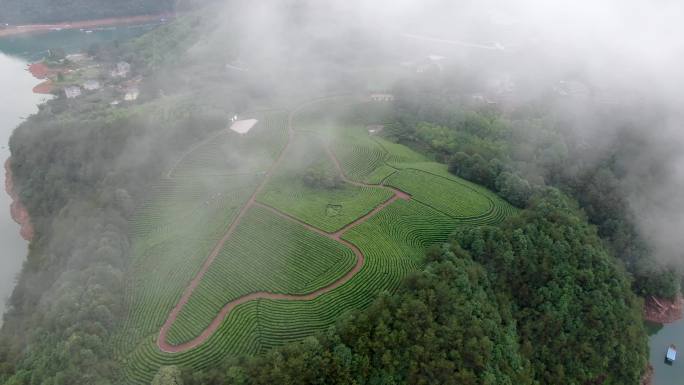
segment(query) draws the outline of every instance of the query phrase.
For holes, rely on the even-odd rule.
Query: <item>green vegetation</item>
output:
[[[195,239],[204,238],[215,240],[219,238],[227,223],[231,222],[233,217],[246,199],[254,190],[259,178],[253,175],[239,175],[222,177],[212,176],[188,177],[162,180],[150,189],[149,195],[156,197],[147,201],[140,207],[135,219],[132,224],[137,239],[145,239],[144,246],[155,245],[170,237],[186,237]]]
[[[388,176],[397,170],[385,163],[388,152],[377,143],[374,137],[369,136],[368,133],[361,130],[348,130],[341,135],[334,142],[332,148],[339,159],[342,167],[346,175],[351,179],[371,184],[379,184]]]
[[[224,357],[242,354],[252,355],[259,353],[261,345],[257,339],[259,328],[258,318],[260,302],[254,301],[239,306],[235,311],[229,313],[219,329],[203,344],[192,350],[176,354],[166,354],[161,352],[155,342],[156,335],[151,335],[139,341],[139,345],[125,359],[126,364],[123,368],[124,376],[123,382],[127,383],[146,384],[150,383],[160,368],[164,366],[176,365],[180,367],[190,367],[201,370],[216,366]]]
[[[515,331],[510,314],[500,311],[483,269],[473,262],[446,257],[444,261],[430,263],[425,271],[411,274],[395,295],[383,295],[365,311],[347,316],[330,332],[244,362],[230,361],[211,371],[187,373],[185,384],[261,384],[284,383],[367,384],[381,383],[416,384],[527,384],[526,375],[529,365],[520,355],[515,339]]]
[[[267,171],[283,148],[286,140],[287,132],[287,114],[282,111],[264,111],[245,115],[245,119],[253,118],[259,121],[250,131],[248,135],[240,135],[226,128],[214,135],[192,147],[181,157],[170,173],[169,177],[191,177],[199,175],[215,176],[245,174],[258,174]]]
[[[124,351],[133,347],[139,339],[157,331],[189,282],[197,273],[204,260],[225,231],[256,186],[257,178],[236,177],[212,178],[212,185],[204,185],[201,178],[183,178],[163,181],[163,188],[153,189],[157,194],[154,199],[145,203],[133,223],[136,233],[133,239],[134,260],[131,265],[131,274],[127,285],[129,314],[124,328],[127,332],[122,335],[122,347]],[[205,184],[210,179],[204,178]]]
[[[344,182],[341,175],[336,170],[322,167],[317,167],[313,166],[305,170],[302,179],[303,182],[307,187],[315,189],[325,189],[332,190],[341,188]]]
[[[264,124],[257,125],[249,135],[241,136],[231,132],[222,131],[191,147],[191,153],[182,153],[170,172],[171,177],[162,180],[148,192],[148,198],[139,209],[132,223],[134,234],[132,245],[134,254],[128,286],[128,302],[129,312],[120,341],[120,350],[125,353],[134,347],[140,339],[157,331],[189,282],[197,273],[206,258],[263,178],[260,166],[255,168],[251,158],[228,158],[234,154],[248,156],[248,150],[255,145],[255,140],[264,140],[264,148],[260,154],[267,159],[274,159],[278,148],[275,140],[284,138],[282,134],[282,113],[273,112],[274,117],[264,118]],[[233,172],[226,164],[236,166],[240,172]],[[225,159],[236,159],[232,163]]]
[[[181,371],[178,367],[174,366],[166,366],[161,368],[152,381],[152,385],[182,385]]]
[[[200,370],[214,365],[225,357],[262,351],[324,331],[340,316],[350,310],[366,308],[378,293],[397,288],[404,277],[420,268],[422,255],[427,247],[445,241],[454,227],[500,222],[515,210],[491,193],[452,176],[447,178],[421,172],[429,177],[419,185],[410,185],[409,178],[397,178],[397,185],[404,179],[408,191],[426,200],[397,201],[363,223],[348,230],[342,237],[355,245],[365,254],[366,261],[361,270],[341,287],[309,301],[258,300],[239,306],[231,312],[218,331],[198,348],[177,355],[158,352],[154,338],[173,305],[169,302],[148,306],[143,302],[132,307],[146,319],[128,323],[121,331],[126,343],[121,344],[121,353],[131,365],[127,367],[128,378],[138,383],[150,381],[161,365],[186,365]],[[260,291],[291,294],[305,294],[329,284],[352,268],[356,260],[351,250],[336,242],[318,235],[289,219],[280,217],[264,208],[252,207],[228,240],[170,329],[168,342],[178,344],[192,340],[206,328],[225,304],[244,295]],[[324,147],[325,143],[315,134],[298,131],[258,200],[319,229],[332,232],[360,217],[391,197],[391,191],[383,187],[363,187],[344,183],[336,188],[308,186],[304,179],[309,168],[314,167],[329,173],[339,172]],[[203,175],[202,170],[222,170],[229,175],[233,169],[224,163],[220,153],[222,135],[192,148],[175,169]],[[138,257],[158,267],[154,269],[139,269],[137,274],[155,286],[154,291],[165,293],[159,298],[178,299],[182,290],[180,283],[190,282],[190,269],[184,279],[174,277],[174,281],[163,288],[163,281],[168,275],[161,252]],[[376,148],[382,154],[376,168],[388,167],[383,159],[400,159],[407,167],[411,165],[445,173],[442,167],[401,146],[386,146],[398,152],[392,154],[378,144]],[[208,253],[208,245],[193,252],[175,245],[173,255],[187,254],[186,264],[194,263],[197,269]],[[336,132],[348,136],[344,140],[351,144],[350,130],[341,123],[346,117],[342,114],[334,121],[327,120],[339,131],[329,130],[326,135],[334,144]],[[438,182],[445,186],[443,192],[455,199],[434,202],[435,197],[424,191]],[[173,214],[183,215],[182,205],[166,203],[148,203],[151,208],[177,207]],[[133,244],[155,244],[159,240],[146,235]],[[304,111],[331,108],[326,102],[307,107]],[[236,320],[254,316],[256,326],[248,326]],[[139,282],[131,286],[131,292],[140,291],[148,283]],[[269,138],[256,130],[244,138]],[[188,177],[173,177],[174,185],[194,178]],[[448,215],[430,207],[430,203],[441,207]],[[272,154],[258,153],[273,162]],[[144,208],[145,217],[157,217]],[[189,231],[199,228],[188,221]],[[419,172],[408,168],[399,174]],[[226,183],[231,192],[238,185]],[[256,312],[250,316],[234,313]],[[370,139],[360,143],[376,143]]]
[[[450,216],[462,219],[482,216],[492,211],[493,202],[474,189],[455,180],[441,177],[419,170],[405,169],[390,176],[386,183],[410,194],[416,200]]]
[[[200,15],[190,13],[179,17],[174,23],[162,25],[139,38],[126,42],[124,48],[112,47],[106,47],[110,49],[114,48],[114,52],[108,52],[100,47],[91,48],[92,53],[97,53],[101,56],[112,57],[121,57],[133,64],[133,69],[138,68],[144,74],[150,76],[155,72],[179,63],[182,56],[177,53],[186,51],[201,38],[200,32],[203,19]]]
[[[16,189],[30,213],[37,236],[32,240],[27,260],[5,315],[0,338],[0,383],[27,384],[31,382],[80,384],[110,382],[118,376],[120,363],[114,336],[128,313],[123,302],[135,294],[126,291],[134,228],[130,220],[138,207],[144,207],[144,196],[148,188],[156,193],[163,183],[152,189],[151,182],[158,181],[166,168],[188,144],[205,137],[225,124],[220,112],[194,103],[182,97],[164,98],[143,105],[112,107],[106,99],[89,95],[73,105],[62,99],[51,100],[15,131],[10,144],[14,153],[12,167]],[[166,244],[157,246],[177,253],[181,247],[201,247],[201,241],[191,241],[184,244]],[[152,234],[166,222],[167,217],[149,218],[151,226],[143,230],[145,235]],[[221,209],[214,218],[218,222],[226,219],[217,217],[228,212]],[[190,188],[183,188],[181,195],[194,195]],[[189,208],[198,203],[193,197],[193,203],[184,205]],[[174,261],[173,254],[168,254],[170,263]]]
[[[275,349],[262,356],[226,360],[210,370],[185,370],[184,380],[187,385],[202,384],[250,385],[280,383],[371,384],[584,384],[600,382],[606,384],[637,384],[646,363],[644,330],[640,321],[640,304],[629,289],[629,282],[605,250],[595,232],[572,203],[554,189],[537,195],[531,207],[500,225],[461,228],[454,234],[451,243],[428,250],[423,271],[410,273],[394,293],[381,295],[367,309],[344,316],[334,327],[302,342]]]
[[[631,123],[625,129],[623,121],[631,120],[645,126],[658,123],[649,122],[622,107],[620,113],[603,111],[601,106],[592,106],[589,120],[593,126],[623,132],[615,143],[608,147],[594,149],[587,143],[579,145],[572,133],[586,128],[574,126],[575,118],[567,119],[547,101],[537,101],[507,112],[489,108],[460,105],[454,106],[452,101],[464,92],[455,84],[429,84],[411,80],[398,86],[395,91],[398,101],[393,121],[384,129],[388,137],[410,147],[417,148],[448,165],[451,173],[495,191],[503,198],[519,207],[527,206],[535,192],[548,186],[554,186],[575,198],[586,212],[591,223],[597,226],[599,234],[607,243],[611,254],[620,259],[635,278],[633,288],[639,295],[672,298],[680,291],[681,275],[673,268],[656,261],[653,249],[639,233],[633,211],[629,208],[628,196],[641,188],[625,189],[627,171],[626,166],[643,143],[635,133],[636,127]],[[586,160],[587,153],[594,157],[591,161]]]
[[[259,300],[242,305],[229,314],[219,330],[206,342],[195,349],[180,354],[166,354],[159,351],[152,335],[142,343],[126,360],[132,363],[127,369],[130,380],[141,384],[149,382],[161,365],[179,365],[201,370],[215,366],[222,360],[228,357],[267,351],[271,348],[304,338],[318,332],[323,332],[347,311],[368,307],[377,294],[398,287],[403,277],[419,269],[426,246],[445,241],[448,237],[450,230],[455,224],[453,220],[414,202],[398,201],[367,222],[351,230],[345,238],[359,247],[366,256],[366,263],[361,271],[346,284],[327,294],[310,301],[287,301]]]
[[[312,188],[303,183],[301,178],[290,178],[284,177],[274,177],[265,190],[259,197],[259,201],[327,232],[334,232],[370,211],[376,206],[390,198],[392,194],[387,190],[369,187],[361,187],[345,184],[336,189]]]
[[[496,288],[508,291],[513,305],[522,350],[537,368],[535,378],[541,383],[586,383],[600,379],[609,384],[637,384],[646,364],[645,332],[641,320],[641,303],[629,289],[630,282],[605,249],[594,228],[586,224],[573,203],[556,191],[552,190],[535,197],[528,210],[519,218],[508,222],[499,228],[485,228],[463,229],[456,233],[454,239],[466,252],[492,272],[492,281]],[[576,352],[582,352],[580,360]]]
[[[312,292],[334,281],[352,268],[356,261],[356,257],[351,250],[337,242],[312,232],[300,225],[277,216],[264,208],[254,207],[249,211],[204,277],[171,329],[169,335],[169,343],[176,344],[185,342],[199,335],[215,317],[225,304],[249,293],[263,291],[285,294],[304,294]]]
[[[318,228],[328,232],[333,232],[361,217],[392,196],[391,192],[386,189],[353,185],[342,181],[341,175],[323,147],[323,143],[317,138],[307,134],[297,134],[272,178],[258,197],[259,201]],[[311,169],[339,180],[335,186],[319,184],[315,185],[307,181],[311,176]]]

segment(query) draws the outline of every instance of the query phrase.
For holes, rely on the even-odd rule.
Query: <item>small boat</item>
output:
[[[672,364],[676,359],[677,352],[674,344],[671,344],[668,348],[665,357],[666,362]]]

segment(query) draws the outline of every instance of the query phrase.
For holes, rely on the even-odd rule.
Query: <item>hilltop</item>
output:
[[[670,278],[653,272],[651,281],[632,278],[647,273],[620,259],[629,225],[621,210],[594,209],[602,203],[620,204],[618,192],[592,188],[610,177],[581,184],[559,170],[578,169],[576,150],[556,127],[565,123],[548,111],[568,95],[548,93],[543,101],[513,106],[504,104],[514,86],[474,76],[416,42],[405,50],[370,39],[356,28],[334,25],[328,34],[312,34],[296,6],[260,24],[261,8],[243,4],[220,13],[184,15],[133,41],[92,48],[90,65],[128,63],[140,97],[116,104],[106,89],[55,98],[18,128],[11,142],[17,194],[30,214],[37,233],[0,336],[0,383],[157,383],[169,378],[190,384],[355,383],[361,384],[450,383],[495,384],[637,384],[646,368],[646,337],[638,294],[668,297],[679,291]],[[333,23],[340,15],[321,12],[311,24]],[[277,2],[277,8],[306,2]]]

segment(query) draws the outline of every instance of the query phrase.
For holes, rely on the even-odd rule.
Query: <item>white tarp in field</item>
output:
[[[230,128],[232,130],[240,134],[245,134],[258,123],[258,120],[254,119],[248,119],[244,120],[240,120],[233,122]]]

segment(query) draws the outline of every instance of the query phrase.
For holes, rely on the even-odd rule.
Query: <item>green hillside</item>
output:
[[[244,137],[226,130],[188,149],[140,210],[133,223],[136,233],[133,243],[136,251],[128,295],[130,313],[117,347],[126,363],[126,374],[133,383],[148,383],[161,365],[178,364],[204,370],[227,356],[256,353],[323,331],[346,311],[366,308],[381,291],[394,290],[408,273],[420,270],[423,253],[428,246],[443,242],[456,227],[499,223],[517,210],[487,190],[448,174],[444,167],[400,145],[393,145],[369,133],[367,126],[379,123],[381,114],[368,113],[361,119],[350,111],[382,109],[383,105],[348,97],[308,104],[291,112],[292,126],[287,126],[284,112],[267,112],[259,115],[260,122]],[[169,327],[168,334],[160,337],[160,329],[193,277],[201,279]],[[338,181],[329,185],[318,185],[310,180],[312,169]],[[166,353],[159,346],[162,337],[171,346],[191,346],[178,352]],[[199,270],[213,247],[221,247],[206,272]],[[203,341],[202,334],[213,321],[221,325]],[[220,319],[221,308],[234,302],[239,304]],[[265,293],[251,301],[241,302],[249,293]],[[364,259],[359,260],[352,247],[357,248]],[[269,298],[272,293],[290,297]]]

